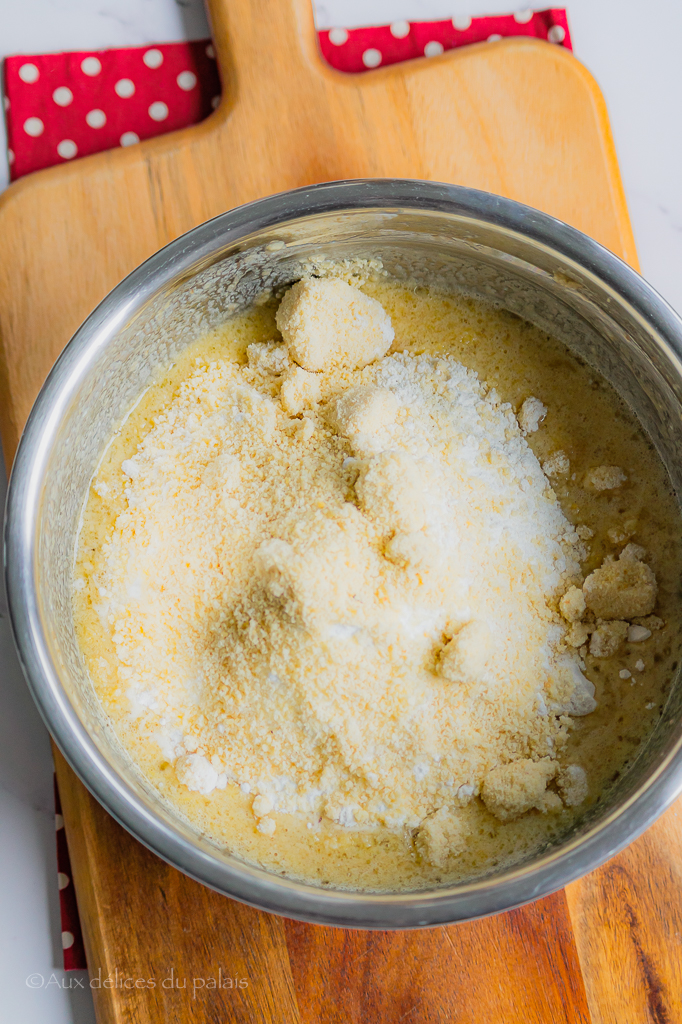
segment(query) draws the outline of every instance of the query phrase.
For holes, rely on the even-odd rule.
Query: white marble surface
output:
[[[682,32],[682,3],[674,0],[566,0],[576,56],[593,72],[606,95],[644,274],[678,310],[682,311],[682,134],[679,130],[679,101],[682,94],[682,63],[678,57]],[[47,735],[27,693],[13,653],[7,621],[0,619],[0,930],[0,1002],[3,1020],[33,1024],[86,1024],[94,1020],[90,995],[82,976],[66,976],[61,968],[52,796],[52,767]],[[209,31],[201,0],[20,0],[0,0],[0,55],[148,43],[206,36]],[[317,15],[319,27],[381,23],[403,18],[416,20],[466,14],[502,13],[524,5],[495,0],[318,0]],[[0,189],[7,183],[3,136],[0,140]]]

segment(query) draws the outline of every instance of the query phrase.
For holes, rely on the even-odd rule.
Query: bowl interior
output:
[[[466,884],[412,895],[333,893],[271,875],[220,850],[159,799],[123,750],[101,711],[77,644],[71,604],[72,569],[79,522],[89,482],[112,432],[159,368],[193,340],[251,303],[260,292],[291,283],[318,259],[377,258],[392,275],[461,291],[498,304],[552,333],[606,377],[632,407],[656,445],[679,494],[682,374],[674,346],[640,304],[583,261],[501,220],[461,211],[373,206],[308,214],[255,226],[233,225],[227,215],[198,229],[194,245],[172,245],[122,283],[83,326],[55,368],[28,426],[34,452],[18,460],[29,512],[22,529],[33,569],[22,596],[32,604],[30,625],[15,622],[23,658],[37,699],[57,739],[91,789],[125,825],[156,851],[202,881],[247,901],[309,920],[387,926],[434,923],[498,910],[551,890],[593,866],[630,837],[612,826],[679,752],[682,688],[673,684],[662,720],[632,766],[562,841],[518,865]],[[611,845],[596,844],[588,864],[580,850],[608,827]],[[26,654],[28,629],[40,636],[37,655]],[[50,681],[47,689],[35,680],[40,673]],[[650,821],[660,808],[648,810]]]

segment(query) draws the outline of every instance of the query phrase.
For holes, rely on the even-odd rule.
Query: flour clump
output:
[[[277,324],[283,336],[290,357],[303,368],[310,371],[320,371],[343,366],[362,367],[385,355],[394,339],[394,331],[389,317],[378,302],[344,281],[336,278],[302,280],[290,288],[280,305],[277,315]]]

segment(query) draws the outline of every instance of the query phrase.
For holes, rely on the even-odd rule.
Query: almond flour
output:
[[[262,309],[233,330],[237,348],[202,341],[170,376],[174,386],[115,443],[94,484],[81,542],[76,599],[83,646],[98,691],[123,740],[166,798],[231,848],[304,877],[369,888],[425,884],[436,876],[461,877],[518,854],[562,828],[604,783],[604,765],[590,761],[592,733],[607,730],[631,631],[642,628],[661,651],[668,624],[657,634],[635,624],[596,621],[589,603],[610,600],[616,612],[631,596],[616,593],[621,575],[628,588],[657,585],[643,555],[662,546],[650,529],[617,560],[600,546],[609,528],[611,490],[625,488],[628,520],[646,520],[636,502],[640,466],[630,446],[626,474],[614,464],[592,471],[602,452],[575,444],[581,432],[562,433],[560,405],[548,386],[503,401],[504,379],[480,347],[481,377],[442,342],[433,350],[404,341],[411,308],[420,305],[425,329],[442,330],[436,308],[453,317],[469,307],[493,336],[505,317],[464,300],[424,296],[389,282],[366,287],[370,297],[341,281],[312,282],[291,289],[277,316],[284,343]],[[662,680],[661,671],[628,700],[634,711]],[[657,568],[663,612],[669,609],[666,571]],[[625,611],[644,616],[654,607],[647,598]],[[571,514],[573,493],[583,494],[580,523]],[[673,510],[660,472],[661,503]],[[537,331],[529,345],[529,361],[536,359]],[[614,764],[626,756],[613,741]],[[671,511],[661,531],[677,526]],[[613,420],[613,398],[601,405]]]

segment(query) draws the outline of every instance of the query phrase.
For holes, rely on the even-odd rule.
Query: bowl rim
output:
[[[206,257],[244,237],[312,216],[376,209],[444,213],[494,225],[557,254],[607,289],[657,336],[682,381],[682,319],[638,273],[593,239],[551,216],[509,199],[466,187],[408,179],[360,179],[325,183],[276,194],[229,211],[197,226],[165,246],[120,282],[90,314],[60,354],[34,403],[16,453],[7,494],[4,540],[7,598],[14,639],[27,683],[44,721],[65,758],[95,798],[126,829],[153,852],[184,873],[219,892],[266,911],[314,923],[345,927],[384,929],[424,927],[492,915],[548,895],[603,863],[643,832],[682,791],[682,733],[635,792],[585,833],[524,864],[455,886],[399,893],[368,892],[323,888],[274,874],[235,858],[222,859],[197,845],[147,806],[100,752],[63,690],[42,626],[35,578],[37,529],[40,519],[41,484],[54,437],[73,390],[117,330],[158,291]]]

